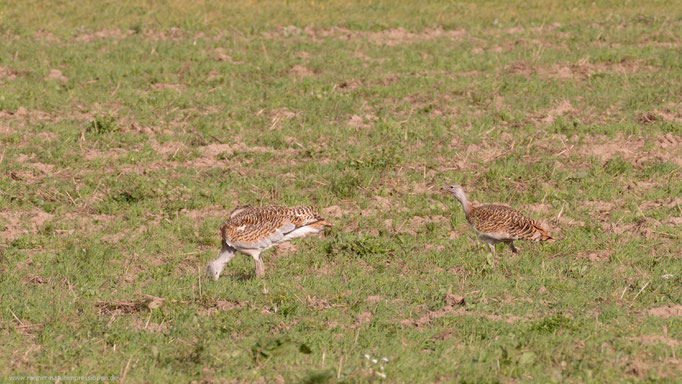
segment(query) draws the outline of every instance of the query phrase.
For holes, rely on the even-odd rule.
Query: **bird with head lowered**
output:
[[[260,207],[243,206],[235,208],[231,213],[230,217],[221,228],[222,248],[217,258],[207,264],[207,274],[210,279],[217,280],[225,266],[235,255],[237,251],[252,257],[255,261],[256,277],[263,277],[265,270],[261,255],[265,250],[296,238],[302,237],[320,232],[331,224],[324,220],[312,206],[304,206],[286,207],[272,206]]]

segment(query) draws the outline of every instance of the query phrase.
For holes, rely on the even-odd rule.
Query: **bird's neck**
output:
[[[462,206],[466,216],[468,217],[469,213],[473,210],[473,205],[467,200],[466,196],[460,196],[462,197],[458,197],[458,199]]]

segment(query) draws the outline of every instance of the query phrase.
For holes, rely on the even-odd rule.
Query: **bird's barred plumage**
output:
[[[451,184],[441,189],[452,194],[460,201],[465,212],[467,221],[479,237],[490,246],[491,251],[494,252],[494,244],[502,242],[508,245],[514,253],[518,252],[512,242],[516,240],[543,241],[555,241],[547,230],[537,221],[522,214],[511,207],[493,204],[475,206],[468,201],[462,187],[456,184]]]
[[[228,244],[237,248],[266,248],[280,242],[289,234],[302,227],[309,226],[316,228],[329,224],[323,220],[313,206],[280,207],[276,206],[257,207],[243,206],[236,208],[230,215],[230,219],[221,226],[221,236]]]
[[[551,241],[553,239],[543,227],[535,220],[525,216],[512,208],[506,206],[491,204],[472,208],[466,216],[467,220],[476,231],[483,234],[500,239],[540,241]]]
[[[218,258],[207,265],[207,272],[211,278],[217,280],[223,268],[234,256],[237,251],[252,256],[256,264],[256,275],[260,278],[264,273],[264,265],[259,254],[272,247],[295,238],[302,237],[319,232],[326,226],[332,225],[325,221],[312,206],[302,206],[288,207],[270,206],[262,207],[240,206],[232,211],[228,220],[221,226],[222,248]]]

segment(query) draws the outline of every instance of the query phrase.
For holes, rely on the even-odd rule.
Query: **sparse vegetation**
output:
[[[114,376],[122,382],[594,382],[677,381],[682,374],[682,246],[682,96],[682,3],[678,1],[583,1],[463,2],[353,1],[169,1],[144,5],[123,1],[39,2],[3,2],[0,14],[0,383],[14,376]],[[334,225],[323,240],[307,238],[263,255],[268,272],[264,280],[253,279],[253,261],[241,255],[232,260],[217,283],[203,279],[204,267],[219,252],[218,228],[231,208],[239,204],[315,204]],[[437,190],[450,181],[470,187],[472,201],[508,203],[546,224],[557,241],[551,244],[519,244],[521,255],[491,257],[468,228],[457,202]]]
[[[116,123],[114,117],[105,115],[103,116],[95,115],[88,128],[89,131],[98,134],[108,134],[114,132],[117,128]]]

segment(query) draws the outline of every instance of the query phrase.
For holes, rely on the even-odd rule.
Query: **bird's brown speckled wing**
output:
[[[552,241],[553,239],[545,229],[535,220],[525,216],[510,207],[490,204],[474,208],[467,216],[467,220],[480,234],[500,240],[520,240],[543,241]]]
[[[275,206],[259,207],[242,206],[237,208],[231,213],[230,218],[221,228],[221,235],[228,245],[240,248],[267,248],[283,240],[287,234],[301,227],[318,223],[327,224],[312,206],[280,207]]]

